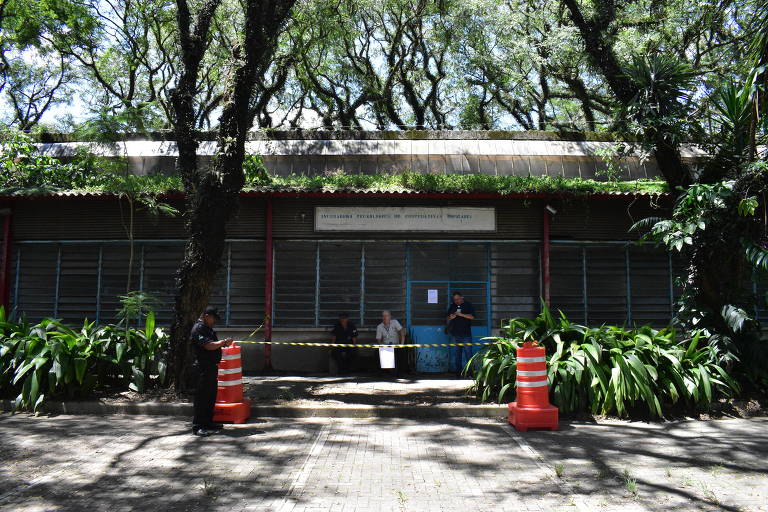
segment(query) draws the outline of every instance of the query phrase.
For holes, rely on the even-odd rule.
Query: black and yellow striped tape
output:
[[[439,347],[479,346],[492,345],[500,343],[500,341],[460,343],[430,344],[396,344],[392,345],[382,344],[349,344],[327,343],[301,342],[280,342],[252,341],[246,340],[244,341],[235,341],[235,344],[243,344],[248,343],[252,344],[273,345],[303,346],[322,347],[368,348],[384,348],[388,347],[401,348],[416,348]]]

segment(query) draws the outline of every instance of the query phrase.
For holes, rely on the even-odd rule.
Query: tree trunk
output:
[[[186,197],[186,228],[188,236],[184,258],[177,272],[174,319],[171,331],[171,373],[178,392],[186,391],[191,360],[191,346],[188,339],[191,327],[207,304],[216,273],[220,266],[226,240],[226,225],[236,212],[240,192],[244,186],[243,163],[245,155],[245,143],[255,112],[251,105],[257,80],[270,65],[278,39],[296,0],[246,0],[242,44],[232,49],[233,64],[222,100],[222,111],[217,138],[217,157],[210,169],[199,169],[197,158],[198,139],[195,130],[194,102],[198,71],[206,51],[210,25],[220,0],[209,0],[202,5],[193,26],[189,9],[185,0],[177,0],[177,19],[184,67],[176,88],[170,93],[175,115],[174,126],[179,152],[175,169],[183,178]]]
[[[192,326],[208,302],[215,276],[220,266],[225,244],[226,231],[225,227],[236,208],[239,190],[226,190],[211,172],[207,177],[187,198],[187,223],[188,239],[183,260],[176,274],[176,287],[174,321],[171,332],[173,377],[178,390],[183,391],[187,386],[188,377],[187,372],[191,362],[191,347],[187,340]]]
[[[568,10],[569,17],[579,31],[589,58],[593,65],[602,72],[608,86],[618,101],[625,105],[630,104],[638,91],[636,86],[624,73],[611,43],[611,38],[607,33],[616,16],[614,0],[599,0],[595,6],[596,14],[587,20],[584,15],[577,0],[562,0]],[[647,141],[654,144],[654,156],[660,171],[670,187],[670,191],[674,197],[679,194],[679,187],[685,187],[691,184],[691,173],[682,161],[678,147],[665,139],[663,132],[647,135],[654,140]]]

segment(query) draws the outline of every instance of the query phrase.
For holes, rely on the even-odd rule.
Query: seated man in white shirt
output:
[[[404,343],[405,337],[405,331],[400,323],[396,319],[392,319],[390,311],[382,311],[382,322],[377,326],[376,333],[376,339],[378,344],[395,345]],[[403,349],[395,349],[396,361],[402,361],[404,353]],[[401,362],[400,364],[396,363],[394,373],[399,376],[401,368],[399,367],[405,364]]]

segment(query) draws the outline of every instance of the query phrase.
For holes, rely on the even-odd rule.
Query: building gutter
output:
[[[504,194],[500,193],[478,192],[423,192],[413,191],[409,192],[387,191],[353,191],[263,190],[247,190],[240,193],[240,197],[277,198],[373,198],[434,199],[553,199],[574,198],[597,199],[634,199],[640,197],[651,197],[666,198],[671,197],[669,193],[622,192],[580,193],[556,192],[524,192]],[[0,195],[0,199],[19,200],[56,200],[75,199],[104,200],[115,199],[119,195],[109,192],[81,193],[73,192],[68,193],[34,194],[26,195],[20,194]],[[158,195],[158,198],[164,200],[183,200],[185,196],[182,192],[172,191]]]
[[[582,194],[541,192],[525,192],[504,194],[500,193],[470,192],[416,192],[358,191],[277,191],[273,192],[251,191],[242,191],[241,197],[255,197],[267,195],[278,198],[365,198],[378,197],[416,199],[508,199],[512,198],[531,199],[553,199],[572,198],[605,199],[615,199],[645,197],[668,197],[668,193],[657,194],[628,192]]]

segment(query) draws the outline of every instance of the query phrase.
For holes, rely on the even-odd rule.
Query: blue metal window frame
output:
[[[450,294],[454,284],[480,284],[484,283],[486,286],[486,324],[491,331],[493,329],[492,322],[493,315],[491,285],[492,279],[492,244],[495,243],[490,241],[454,240],[427,240],[423,241],[405,241],[406,289],[406,305],[405,303],[407,328],[411,328],[411,287],[412,283],[448,283],[448,293]],[[450,280],[430,281],[418,280],[412,281],[411,249],[413,244],[418,245],[476,245],[483,246],[485,250],[486,281],[454,281]],[[519,240],[521,241],[511,241],[517,243],[530,243],[530,241]],[[450,302],[451,297],[449,296],[446,301]]]
[[[446,284],[448,285],[446,293],[446,304],[450,303],[452,290],[456,287],[452,285],[475,284],[484,284],[486,289],[486,300],[487,306],[486,317],[487,325],[491,327],[490,320],[492,317],[491,313],[490,294],[490,281],[462,281],[440,280],[431,281],[429,280],[420,280],[412,281],[408,280],[406,298],[407,302],[406,321],[410,327],[410,308],[411,287],[415,284]]]
[[[361,317],[364,317],[365,307],[364,289],[365,283],[365,267],[364,254],[367,244],[374,244],[378,242],[403,242],[405,251],[405,276],[406,324],[411,325],[411,303],[412,251],[413,245],[481,245],[486,248],[487,286],[486,300],[488,305],[487,318],[487,325],[493,329],[493,293],[491,287],[493,280],[492,258],[494,246],[539,243],[540,240],[402,240],[383,239],[335,239],[331,240],[314,240],[317,252],[321,243],[360,242],[362,246],[361,265]],[[61,262],[61,250],[68,245],[91,244],[98,247],[101,254],[104,246],[115,244],[127,244],[127,240],[101,239],[92,240],[25,240],[17,242],[13,297],[13,308],[18,307],[20,297],[23,246],[52,245],[57,247],[56,276],[53,301],[54,316],[58,315]],[[611,240],[600,241],[588,240],[562,240],[552,239],[552,246],[574,246],[582,248],[582,272],[586,274],[586,248],[594,245],[603,246],[624,245],[626,251],[624,256],[627,307],[627,322],[632,322],[637,313],[632,308],[632,281],[631,272],[632,256],[629,250],[631,242]],[[184,243],[184,239],[135,239],[139,249],[139,290],[143,291],[145,284],[145,254],[145,243]],[[669,315],[674,316],[675,287],[674,278],[674,266],[672,256],[668,253],[667,258]],[[582,288],[585,318],[589,316],[586,275],[583,275]],[[98,276],[97,303],[97,315],[101,316],[101,302],[103,298],[101,276]],[[257,238],[227,238],[226,243],[261,241]],[[537,260],[539,267],[539,287],[541,293],[541,257],[540,248]],[[230,295],[231,275],[227,279],[227,295]],[[100,254],[99,273],[102,271],[103,255]],[[276,301],[273,301],[272,316],[274,320]],[[285,242],[308,241],[288,239]],[[458,281],[439,281],[451,283],[461,283]],[[472,281],[479,284],[483,281]],[[275,282],[273,275],[273,290]],[[228,254],[228,261],[232,257]]]

